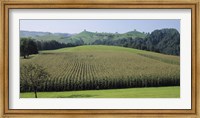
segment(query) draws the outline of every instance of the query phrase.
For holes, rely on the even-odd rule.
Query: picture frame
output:
[[[193,0],[187,1],[189,0],[175,1],[149,1],[145,0],[140,1],[130,0],[125,1],[111,0],[107,1],[105,0],[89,1],[91,0],[81,1],[82,0],[74,1],[71,0],[67,1],[58,0],[60,1],[45,1],[47,0],[39,1],[33,1],[35,0],[27,1],[18,1],[12,0],[10,1],[4,0],[0,1],[1,5],[1,11],[2,9],[1,16],[1,33],[0,48],[1,52],[0,54],[2,58],[0,62],[2,66],[0,72],[1,94],[0,109],[1,107],[0,116],[3,117],[8,118],[17,117],[29,117],[33,116],[38,117],[49,117],[51,114],[54,117],[108,117],[167,117],[200,117],[199,112],[200,114],[200,107],[199,97],[200,93],[199,88],[200,88],[199,75],[199,44],[200,46],[199,39],[199,4],[200,4],[198,0]],[[192,62],[192,75],[191,79],[192,83],[192,92],[191,90],[192,98],[191,103],[192,107],[188,110],[182,109],[141,109],[107,109],[77,109],[73,110],[73,109],[68,110],[60,109],[14,109],[9,109],[9,48],[10,50],[9,43],[9,10],[12,9],[76,9],[74,8],[81,9],[141,9],[191,9],[191,22],[192,22],[191,26],[192,32],[191,30],[192,35],[191,40],[192,38],[192,56],[191,54]]]

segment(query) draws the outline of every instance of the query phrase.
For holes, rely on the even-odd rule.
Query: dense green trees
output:
[[[26,58],[30,55],[33,54],[37,54],[38,52],[37,44],[36,43],[33,39],[29,38],[21,38],[20,43],[20,55],[24,57],[25,58]]]
[[[97,40],[92,43],[94,45],[113,45],[127,47],[139,49],[143,50],[147,50],[156,52],[161,53],[173,55],[180,55],[180,36],[179,32],[175,29],[164,29],[160,30],[156,30],[151,33],[152,34],[146,34],[148,35],[144,38],[135,37],[137,38],[127,37],[125,37],[121,39],[117,40],[107,39],[101,40]]]
[[[62,48],[69,47],[73,47],[77,46],[84,45],[83,39],[82,41],[81,39],[76,41],[73,43],[67,43],[67,44],[59,42],[54,40],[48,41],[36,41],[36,43],[39,51],[40,50],[52,50]]]
[[[51,41],[36,41],[35,39],[29,38],[21,38],[20,41],[20,56],[24,56],[22,57],[27,58],[29,55],[34,54],[38,54],[38,51],[41,50],[50,50],[62,48],[67,47],[67,45],[63,43],[58,42],[53,40]]]
[[[154,31],[149,35],[145,38],[146,42],[146,46],[147,50],[148,50],[161,53],[175,55],[180,55],[180,35],[178,31],[174,29],[163,29],[161,30],[156,30]]]
[[[48,41],[38,41],[29,37],[30,38],[21,38],[20,41],[20,56],[24,56],[22,57],[27,58],[29,55],[34,54],[38,54],[38,51],[41,50],[52,50],[62,48],[68,47],[72,47],[77,46],[84,45],[84,44],[83,40],[78,40],[74,43],[69,43],[67,44],[59,42],[54,40]]]
[[[67,47],[67,45],[63,43],[58,42],[54,40],[50,40],[52,41],[36,41],[36,43],[39,51],[40,50],[52,50],[62,48]]]

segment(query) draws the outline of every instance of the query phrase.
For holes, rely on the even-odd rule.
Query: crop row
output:
[[[65,53],[58,53],[40,54],[32,59],[21,60],[21,65],[29,63],[36,63],[45,67],[50,76],[47,80],[38,91],[64,91],[79,90],[102,89],[124,88],[141,87],[146,87],[169,86],[175,86],[180,85],[180,66],[176,64],[162,62],[157,59],[150,58],[144,57],[146,56],[131,53],[121,52],[76,52],[67,52]],[[28,87],[21,87],[20,91],[33,91]]]

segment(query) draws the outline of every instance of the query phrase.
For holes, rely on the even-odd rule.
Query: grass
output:
[[[64,52],[88,52],[88,51],[92,52],[90,51],[95,52],[106,52],[104,51],[109,52],[113,51],[128,52],[126,51],[135,53],[138,52],[143,52],[143,50],[134,49],[122,47],[117,46],[113,46],[97,45],[85,45],[83,46],[79,46],[75,47],[65,48],[55,50],[51,50],[41,51],[43,53],[53,53],[57,52],[55,53]]]
[[[117,89],[99,90],[91,90],[77,91],[73,91],[55,92],[38,92],[38,97],[41,98],[180,98],[180,87],[178,86],[174,86],[176,87],[160,87],[142,88],[135,88],[121,89]],[[20,96],[22,98],[34,98],[34,93],[32,92],[28,92],[26,93],[21,93]]]
[[[49,50],[39,52],[41,53],[56,53],[73,52],[86,52],[90,51],[91,52],[126,52],[140,54],[138,55],[144,56],[148,58],[165,62],[173,63],[174,64],[178,64],[178,66],[180,62],[180,58],[177,56],[171,55],[167,55],[159,53],[148,51],[135,49],[131,48],[115,46],[96,45],[86,45],[82,46],[79,46],[75,47],[65,48],[54,50]]]

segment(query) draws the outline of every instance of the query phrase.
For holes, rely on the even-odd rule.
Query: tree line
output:
[[[30,37],[28,38],[21,38],[20,41],[20,56],[23,56],[25,58],[29,57],[29,55],[34,54],[38,54],[38,51],[43,50],[52,50],[62,48],[69,47],[73,47],[82,45],[85,43],[81,40],[78,40],[74,43],[69,43],[67,44],[59,42],[54,40],[48,41],[39,41],[34,39]]]
[[[134,48],[138,49],[143,50],[151,51],[161,53],[172,55],[180,55],[180,35],[178,31],[174,29],[163,29],[161,30],[156,30],[152,32],[153,33],[147,35],[145,38],[141,38],[137,37],[136,38],[128,37],[122,38],[118,40],[107,39],[101,40],[97,40],[92,43],[92,45],[112,45],[125,47]]]

